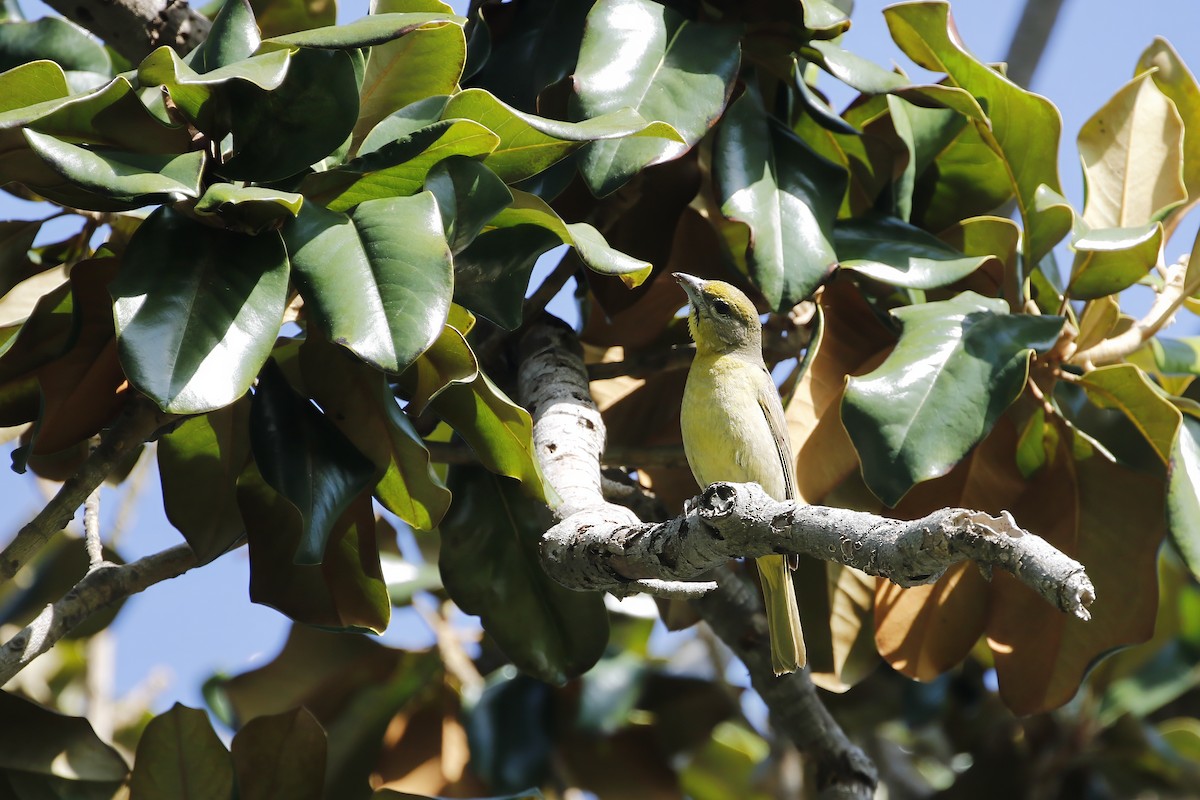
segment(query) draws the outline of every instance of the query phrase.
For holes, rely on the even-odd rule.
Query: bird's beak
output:
[[[702,307],[702,292],[705,281],[694,276],[680,272],[674,272],[672,275],[685,291],[691,304],[698,308]]]

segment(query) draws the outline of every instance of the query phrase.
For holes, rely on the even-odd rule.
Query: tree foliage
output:
[[[739,710],[720,674],[682,675],[649,649],[651,622],[554,583],[540,567],[538,539],[554,521],[534,450],[530,412],[514,400],[516,342],[559,287],[574,276],[582,342],[610,438],[605,463],[635,477],[671,515],[698,492],[682,459],[677,415],[684,373],[670,355],[688,341],[672,270],[735,281],[767,312],[767,355],[781,381],[803,500],[914,520],[946,505],[1005,513],[1085,565],[1099,596],[1087,623],[1058,613],[1014,578],[961,565],[930,586],[905,589],[838,565],[805,564],[798,584],[813,676],[852,736],[910,746],[933,787],[1006,796],[1070,784],[1197,791],[1196,582],[1200,572],[1200,344],[1160,333],[1173,314],[1200,310],[1200,257],[1172,259],[1173,234],[1200,194],[1200,86],[1168,43],[1158,39],[1078,136],[1088,194],[1081,210],[1063,197],[1056,166],[1062,126],[1056,107],[974,56],[958,38],[946,2],[907,2],[884,11],[893,39],[914,63],[946,77],[924,84],[855,55],[847,16],[834,0],[687,3],[644,0],[484,3],[464,19],[438,0],[379,0],[368,17],[338,26],[326,2],[226,0],[205,43],[187,55],[163,47],[131,65],[63,19],[0,21],[0,185],[78,216],[78,235],[35,247],[40,222],[0,221],[0,421],[17,440],[13,468],[64,481],[89,462],[89,443],[133,414],[161,414],[155,446],[165,512],[202,565],[245,542],[251,562],[250,596],[296,621],[285,649],[266,666],[207,685],[211,713],[237,732],[227,749],[203,714],[181,706],[118,730],[115,750],[81,718],[63,716],[11,691],[0,695],[0,788],[15,796],[110,796],[125,784],[133,797],[336,797],[513,794],[578,786],[602,796],[762,797],[789,790],[779,753]],[[23,625],[84,573],[82,544],[60,536],[0,588],[0,622]],[[417,604],[434,620],[441,652],[402,652],[355,633],[387,629],[393,607]],[[487,638],[470,658],[452,627],[430,595],[479,618]],[[82,680],[81,642],[61,643],[55,685]],[[405,562],[381,507],[415,531],[423,562]],[[1140,283],[1156,292],[1152,309],[1139,319],[1123,311],[1124,291]],[[841,114],[818,86],[834,79],[861,93]],[[536,261],[553,250],[559,262],[542,283],[530,283]],[[1072,763],[1070,774],[1038,775],[1034,766],[1053,757]],[[19,679],[9,687],[48,704],[54,696]],[[693,621],[684,609],[662,607],[672,628]]]

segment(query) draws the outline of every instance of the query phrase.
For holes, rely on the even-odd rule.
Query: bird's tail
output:
[[[784,556],[766,556],[756,559],[760,575],[768,623],[773,667],[776,675],[793,672],[806,666],[806,653],[796,597],[790,570]]]

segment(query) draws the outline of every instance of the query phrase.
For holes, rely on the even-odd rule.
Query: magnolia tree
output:
[[[1189,794],[1200,790],[1197,672],[1200,556],[1200,343],[1160,335],[1176,314],[1199,309],[1200,275],[1171,236],[1200,192],[1200,87],[1167,41],[1155,40],[1078,137],[1088,194],[1081,210],[1059,194],[1059,112],[969,53],[942,1],[899,4],[884,11],[893,39],[915,64],[946,77],[924,84],[854,54],[847,15],[833,0],[687,3],[634,0],[484,2],[461,17],[437,0],[378,0],[370,16],[336,27],[332,2],[232,0],[202,16],[180,2],[62,2],[66,19],[23,20],[10,4],[0,38],[0,185],[79,223],[67,240],[34,246],[42,222],[0,222],[0,422],[14,441],[13,467],[62,484],[0,552],[0,796],[265,798],[483,796],[752,798],[774,796],[870,797],[881,780],[896,797]],[[251,597],[295,621],[285,648],[262,668],[206,684],[209,713],[234,734],[227,747],[204,712],[179,705],[153,719],[134,698],[97,710],[86,653],[123,598],[246,546]],[[735,282],[758,302],[795,452],[800,501],[775,503],[754,484],[696,487],[681,452],[678,410],[690,352],[674,270]],[[98,522],[99,486],[125,481],[137,461],[155,459],[166,513],[183,542],[126,564]],[[759,592],[739,558],[793,552],[810,669],[773,676]],[[372,639],[413,598],[439,641],[435,651],[398,651]],[[612,600],[649,595],[682,646],[670,659],[647,647],[653,619]],[[573,279],[579,326],[552,319],[545,307]],[[1138,318],[1122,313],[1122,291],[1149,285],[1154,303]],[[839,114],[815,87],[840,80],[860,96]],[[411,528],[422,557],[401,571],[396,522]],[[452,609],[480,618],[482,641],[468,643]],[[535,261],[553,250],[558,264],[531,284]],[[63,532],[82,507],[83,537]]]

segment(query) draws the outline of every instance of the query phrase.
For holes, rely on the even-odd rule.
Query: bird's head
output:
[[[715,280],[703,280],[685,273],[675,272],[673,276],[686,292],[690,303],[689,328],[699,353],[727,353],[744,350],[757,355],[761,354],[761,326],[757,310],[747,296],[731,284]]]

